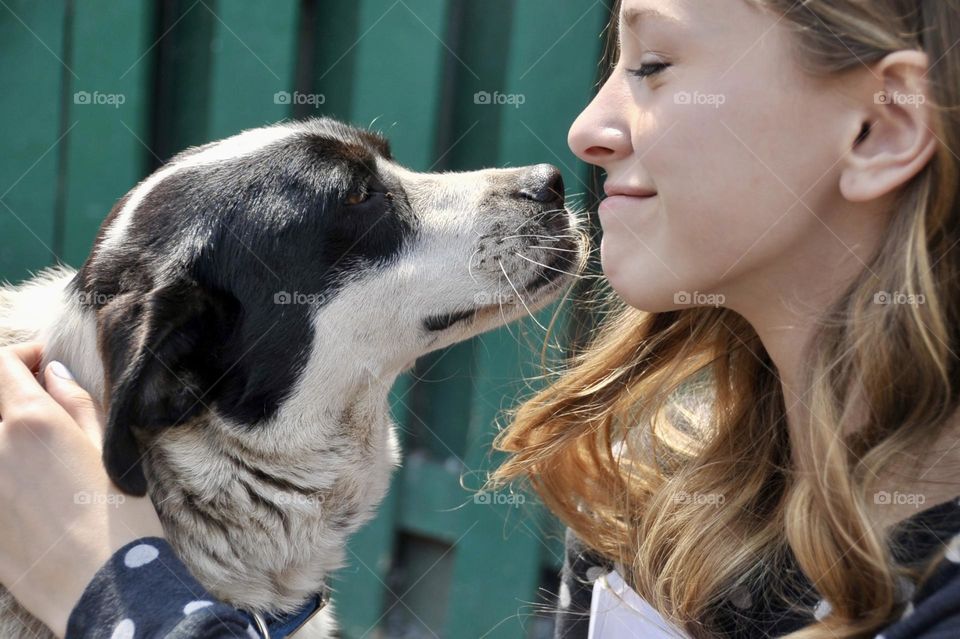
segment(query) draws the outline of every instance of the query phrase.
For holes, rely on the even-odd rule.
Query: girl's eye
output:
[[[362,203],[368,199],[368,192],[353,191],[355,192],[348,193],[344,200],[345,204],[350,205],[356,205]]]
[[[642,79],[651,76],[658,74],[671,66],[669,63],[653,63],[641,64],[639,68],[635,69],[628,69],[628,73]]]

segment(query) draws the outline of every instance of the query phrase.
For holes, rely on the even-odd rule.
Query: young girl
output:
[[[607,174],[600,209],[602,267],[616,297],[599,335],[558,380],[520,407],[498,446],[513,454],[494,479],[525,478],[591,552],[584,554],[570,536],[559,637],[585,637],[588,622],[596,636],[676,636],[667,623],[693,637],[869,637],[903,617],[884,637],[960,637],[960,578],[940,593],[960,560],[958,397],[960,389],[960,213],[958,209],[960,130],[960,2],[937,0],[622,0],[609,77],[569,131],[573,152]],[[615,574],[591,585],[614,562]]]
[[[613,32],[615,61],[596,98],[571,127],[569,144],[580,157],[605,171],[601,258],[614,305],[594,341],[551,386],[520,406],[498,444],[512,455],[494,480],[527,479],[571,531],[556,633],[563,637],[652,637],[925,637],[960,637],[960,550],[958,368],[960,345],[960,224],[957,195],[960,184],[960,2],[945,0],[623,0]],[[96,623],[131,612],[107,597],[131,545],[157,533],[155,518],[119,515],[144,504],[131,500],[116,507],[121,533],[92,518],[85,534],[49,538],[56,509],[0,532],[0,579],[42,620],[63,634],[68,622],[61,602],[47,602],[41,593],[58,579],[67,601],[84,596],[71,617],[73,636],[108,636],[121,626]],[[35,346],[0,352],[0,473],[14,474],[49,450],[88,453],[87,483],[105,481],[96,471],[96,415],[75,407],[89,398],[49,371],[47,388],[68,410],[39,394],[28,369],[40,358]],[[144,632],[186,637],[188,618],[244,624],[204,594],[191,610],[141,610]],[[70,493],[84,484],[60,470],[47,484],[0,495],[4,512],[23,502],[26,489],[37,500]],[[182,588],[198,588],[155,535],[149,542],[165,568],[141,573],[155,594],[164,592],[167,567],[175,570]],[[78,555],[90,559],[67,575],[59,560]],[[70,439],[80,437],[76,422],[92,433],[83,448]],[[99,561],[108,564],[83,591]],[[30,405],[29,420],[9,418]]]

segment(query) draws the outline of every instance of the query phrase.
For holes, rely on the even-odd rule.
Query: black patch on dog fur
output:
[[[97,312],[110,403],[103,458],[112,479],[127,492],[144,495],[146,488],[135,429],[147,434],[191,420],[209,408],[244,426],[253,427],[274,415],[303,372],[313,339],[312,310],[334,297],[345,279],[391,263],[416,233],[416,224],[400,185],[376,170],[376,157],[389,157],[389,146],[381,136],[322,118],[310,127],[240,158],[181,169],[158,183],[139,204],[118,251],[99,252],[106,226],[114,220],[126,198],[115,206],[100,232],[93,252],[73,284]],[[359,189],[368,196],[361,204],[346,205],[343,198]],[[298,303],[308,295],[312,303]]]

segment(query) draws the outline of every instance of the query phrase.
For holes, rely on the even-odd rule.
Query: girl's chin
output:
[[[611,241],[602,236],[600,243],[600,259],[602,271],[605,278],[619,291],[622,285],[631,286],[629,280],[633,278],[628,274],[637,272],[636,266],[628,263],[631,259],[637,259],[636,251],[632,252],[625,247],[616,245],[616,240]],[[633,282],[634,287],[638,283]]]
[[[617,275],[620,270],[616,254],[611,255],[609,243],[605,235],[600,240],[600,259],[602,271],[605,278],[613,284],[618,279]]]
[[[601,263],[603,275],[617,296],[630,306],[639,310],[653,313],[677,310],[676,298],[677,292],[672,290],[663,290],[663,284],[674,280],[673,276],[667,274],[665,278],[661,279],[659,274],[651,274],[655,281],[637,276],[636,269],[626,268],[622,261],[611,260],[609,256],[605,257],[601,253]]]

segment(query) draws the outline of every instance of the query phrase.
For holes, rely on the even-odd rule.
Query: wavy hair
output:
[[[905,459],[919,464],[921,451],[940,440],[958,406],[960,334],[960,277],[958,189],[958,159],[951,149],[960,149],[960,46],[960,3],[953,0],[743,0],[783,18],[805,73],[836,74],[880,61],[887,53],[916,48],[929,54],[928,99],[931,129],[941,143],[930,163],[900,190],[884,241],[861,274],[818,320],[815,336],[805,354],[804,383],[810,416],[799,442],[788,435],[785,403],[778,373],[751,325],[729,309],[705,307],[650,314],[628,307],[607,288],[601,325],[541,390],[509,412],[509,425],[499,433],[494,447],[510,454],[490,478],[493,485],[525,479],[550,509],[590,547],[621,565],[634,589],[663,614],[695,637],[711,636],[712,610],[744,583],[779,576],[792,558],[831,606],[830,614],[789,635],[790,639],[869,637],[903,613],[899,580],[922,581],[942,552],[918,570],[897,564],[887,533],[868,516],[875,501],[875,481]],[[878,290],[922,296],[923,304],[876,304]],[[608,42],[616,42],[616,9],[608,31]],[[607,72],[618,53],[608,43]]]

